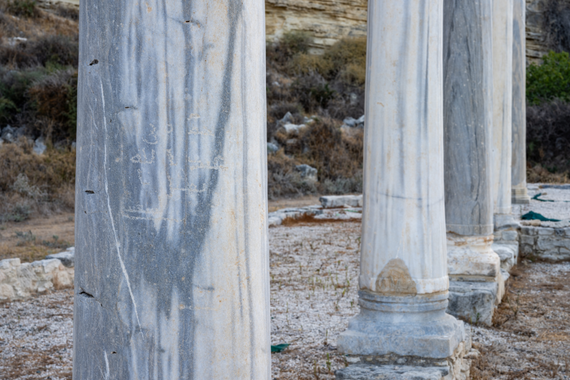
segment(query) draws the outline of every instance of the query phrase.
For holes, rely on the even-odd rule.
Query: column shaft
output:
[[[269,379],[270,373],[268,255],[266,217],[265,68],[264,5],[261,0],[228,1],[172,1],[82,0],[80,10],[80,44],[76,210],[76,256],[73,378],[80,379]]]
[[[494,80],[493,93],[494,104],[493,117],[493,186],[494,214],[511,214],[511,175],[512,153],[512,87],[513,21],[513,0],[493,1],[493,76]]]
[[[351,321],[348,330],[338,338],[340,351],[352,355],[381,355],[389,353],[435,358],[449,357],[464,337],[463,325],[446,313],[448,283],[446,255],[443,167],[442,27],[443,17],[443,1],[409,1],[371,0],[368,11],[368,38],[364,180],[364,206],[360,278],[360,296],[361,314]]]
[[[526,0],[514,0],[513,17],[513,79],[512,134],[512,204],[526,204],[530,203],[530,198],[527,191],[526,174],[526,31],[525,27],[526,9]]]
[[[499,274],[500,258],[491,248],[493,240],[493,209],[491,187],[491,154],[493,106],[492,89],[493,85],[492,54],[492,0],[444,0],[444,107],[445,207],[448,236],[448,264],[449,274],[452,278],[471,279],[475,277],[492,280]]]

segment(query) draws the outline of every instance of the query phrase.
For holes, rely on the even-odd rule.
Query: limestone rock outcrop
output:
[[[288,31],[304,31],[314,37],[313,52],[317,52],[345,37],[366,37],[367,10],[368,0],[362,0],[265,0],[266,22],[266,35],[268,41],[272,41],[281,36]]]

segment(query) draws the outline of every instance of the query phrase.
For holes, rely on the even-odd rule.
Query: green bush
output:
[[[26,17],[30,18],[35,17],[38,13],[37,8],[37,2],[34,0],[11,0],[7,5],[7,11],[17,16]]]
[[[539,66],[532,64],[527,68],[527,92],[526,90],[527,102],[531,105],[539,105],[545,102],[548,102],[554,99],[559,99],[565,102],[570,102],[570,55],[566,52],[556,53],[552,51],[543,57],[543,64]]]

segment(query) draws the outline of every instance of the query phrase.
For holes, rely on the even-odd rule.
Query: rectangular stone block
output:
[[[496,282],[476,282],[450,281],[449,296],[449,302],[447,312],[452,315],[466,320],[472,323],[482,323],[489,326],[492,324],[492,318],[497,297],[498,285]]]
[[[555,248],[554,242],[552,238],[544,237],[545,236],[540,236],[537,241],[537,247],[539,250],[544,251],[550,250]]]
[[[517,241],[518,239],[518,232],[515,230],[505,230],[507,231],[502,231],[502,239],[505,241]]]
[[[521,229],[521,233],[524,235],[534,236],[537,235],[537,228],[533,227],[522,227]]]
[[[538,235],[541,236],[550,236],[554,234],[554,229],[552,228],[539,228],[538,231]]]
[[[521,243],[523,244],[534,245],[536,241],[536,239],[534,236],[522,235],[521,236]]]
[[[570,239],[559,239],[561,238],[553,240],[553,244],[557,247],[562,247],[568,249],[570,249]]]
[[[522,253],[525,255],[529,255],[534,253],[535,251],[535,250],[534,246],[526,244],[524,245],[523,245],[521,249],[522,249]]]

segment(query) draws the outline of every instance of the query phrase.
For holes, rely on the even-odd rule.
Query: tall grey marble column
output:
[[[449,275],[452,280],[450,313],[471,320],[483,318],[485,323],[491,323],[500,277],[500,258],[492,249],[493,235],[493,202],[491,190],[491,153],[493,110],[492,21],[492,0],[444,0],[444,141],[445,175],[445,204],[448,250],[448,265]],[[465,299],[475,293],[476,300],[454,302],[456,298]],[[489,287],[495,297],[480,297],[489,292]],[[468,288],[470,292],[460,292],[464,288]],[[485,299],[484,306],[480,300]]]
[[[338,339],[339,351],[350,356],[393,354],[429,358],[450,358],[464,338],[463,324],[444,312],[448,302],[448,286],[444,200],[443,147],[442,39],[443,1],[409,1],[371,0],[368,11],[368,52],[367,61],[364,184],[364,208],[359,287],[360,314],[350,322],[348,329]]]
[[[513,21],[513,0],[493,1],[493,76],[494,80],[493,93],[494,104],[493,115],[493,151],[492,160],[494,164],[493,171],[493,191],[495,222],[496,227],[507,224],[512,220],[511,213],[511,181],[512,149],[512,93]]]
[[[270,373],[268,254],[266,216],[265,70],[264,9],[263,0],[173,1],[82,0],[80,11],[80,46],[76,212],[76,260],[74,330],[74,379],[269,379]]]
[[[526,174],[526,30],[525,26],[526,12],[526,0],[514,0],[513,17],[513,53],[512,114],[512,204],[530,204],[530,198],[527,191]]]

